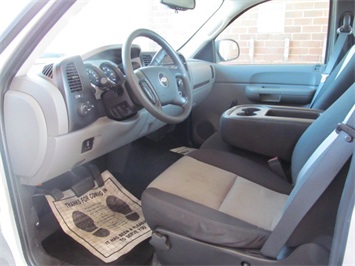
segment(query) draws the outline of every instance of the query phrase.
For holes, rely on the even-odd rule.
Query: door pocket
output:
[[[246,87],[246,95],[248,99],[254,102],[275,103],[293,104],[298,105],[303,105],[311,102],[313,96],[316,89],[312,86],[300,86],[294,85],[296,86],[290,85],[291,86],[283,85],[250,85]]]

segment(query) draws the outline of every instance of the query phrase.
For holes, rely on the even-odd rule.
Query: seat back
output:
[[[337,210],[349,167],[347,162],[340,172],[306,215],[299,224],[287,242],[287,246],[298,246],[304,243],[313,242],[320,238],[327,239],[325,245],[330,245],[334,229]],[[355,103],[355,82],[353,85],[306,130],[297,143],[293,152],[291,169],[293,182],[297,187],[297,178],[302,168],[318,147],[344,119]]]
[[[351,87],[331,106],[316,120],[312,123],[310,127],[305,131],[298,141],[294,149],[292,156],[291,168],[292,178],[294,185],[297,181],[297,177],[301,169],[308,159],[325,138],[334,130],[339,123],[341,123],[355,102],[355,85],[353,81]]]

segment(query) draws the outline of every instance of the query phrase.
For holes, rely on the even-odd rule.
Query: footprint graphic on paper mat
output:
[[[128,220],[132,221],[136,221],[139,219],[139,215],[135,212],[132,211],[132,210],[127,203],[120,199],[115,196],[109,195],[106,199],[107,206],[113,211],[116,212],[123,214]]]
[[[110,233],[107,229],[99,228],[96,226],[92,218],[80,211],[74,211],[72,214],[73,221],[77,228],[90,233],[93,232],[95,232],[92,234],[98,237],[107,237]]]

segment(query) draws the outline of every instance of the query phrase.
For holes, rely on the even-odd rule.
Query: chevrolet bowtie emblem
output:
[[[169,86],[169,81],[167,77],[166,78],[165,74],[161,73],[159,75],[159,80],[162,86],[167,87]]]

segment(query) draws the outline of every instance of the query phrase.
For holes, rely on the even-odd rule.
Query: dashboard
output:
[[[37,185],[64,173],[77,166],[88,162],[163,127],[165,123],[157,119],[152,115],[141,105],[132,92],[126,78],[122,64],[122,45],[113,45],[101,47],[82,55],[68,57],[52,63],[34,66],[30,73],[15,78],[5,96],[5,104],[4,108],[6,129],[9,146],[9,151],[15,174],[20,177],[23,184]],[[204,100],[212,89],[215,77],[213,65],[207,62],[196,60],[186,60],[183,56],[179,55],[188,71],[193,88],[192,95],[193,106],[196,106]],[[171,60],[163,53],[159,53],[160,57],[156,62],[155,52],[142,52],[139,46],[133,46],[131,52],[132,63],[133,69],[147,67],[152,63],[169,68],[174,67]],[[178,115],[183,111],[180,106],[169,104],[162,106],[163,111],[170,115]],[[185,93],[184,88],[180,86],[181,94]]]

